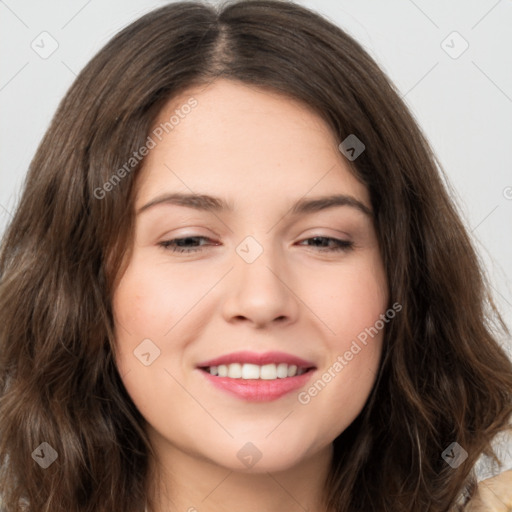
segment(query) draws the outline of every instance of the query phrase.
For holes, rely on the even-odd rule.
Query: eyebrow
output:
[[[218,197],[202,194],[169,193],[158,196],[147,203],[138,209],[137,215],[157,205],[167,204],[183,206],[203,211],[218,212],[227,211],[231,213],[234,209],[233,205]],[[294,216],[318,212],[332,207],[347,206],[355,209],[370,217],[374,216],[372,211],[363,203],[351,195],[339,194],[335,195],[323,196],[308,199],[302,198],[295,202],[290,209],[291,215]]]

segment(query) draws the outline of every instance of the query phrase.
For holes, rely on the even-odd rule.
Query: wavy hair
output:
[[[214,7],[200,2],[176,2],[152,11],[122,30],[87,64],[65,95],[30,165],[20,201],[2,241],[0,256],[0,491],[6,511],[42,512],[142,512],[145,506],[150,459],[154,454],[145,431],[145,421],[127,394],[114,362],[115,334],[111,304],[112,290],[128,259],[134,224],[133,202],[135,178],[143,160],[100,200],[97,192],[143,144],[164,103],[193,85],[207,84],[220,77],[281,92],[310,106],[326,121],[339,141],[354,133],[367,148],[350,166],[353,174],[369,189],[381,254],[387,274],[390,302],[402,304],[402,312],[387,326],[377,381],[360,415],[334,442],[334,459],[325,487],[324,508],[334,512],[437,512],[460,509],[457,499],[475,486],[473,467],[480,454],[494,455],[491,442],[498,433],[508,430],[512,406],[512,364],[499,343],[499,335],[511,336],[492,299],[482,265],[442,177],[444,173],[428,143],[394,86],[360,44],[324,17],[294,3],[274,0],[245,0]],[[467,450],[467,459],[456,469],[447,464],[440,454],[454,441]],[[45,470],[36,461],[46,447],[47,442],[59,458]]]

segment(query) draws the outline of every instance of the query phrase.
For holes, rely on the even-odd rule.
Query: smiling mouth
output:
[[[260,365],[248,363],[232,363],[224,365],[201,367],[201,370],[215,377],[223,377],[232,379],[253,380],[272,380],[292,378],[303,374],[315,369],[314,367],[303,367],[292,364],[285,363]]]

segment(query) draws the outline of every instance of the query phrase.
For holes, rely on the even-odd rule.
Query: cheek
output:
[[[128,375],[125,384],[129,387],[130,383],[144,374],[143,363],[136,358],[138,353],[140,357],[147,352],[151,353],[151,358],[158,356],[147,369],[154,369],[161,362],[163,334],[169,330],[172,319],[169,313],[172,309],[174,300],[171,294],[165,293],[165,288],[156,277],[156,272],[151,272],[148,266],[138,266],[132,261],[122,278],[114,294],[112,304],[114,316],[116,339],[116,360],[121,376]],[[133,382],[132,388],[135,394],[140,387]],[[138,349],[142,346],[147,347],[143,352]]]
[[[161,263],[151,261],[151,255],[146,256],[142,253],[135,255],[118,285],[113,297],[112,305],[114,314],[116,334],[116,364],[128,390],[139,405],[144,403],[142,392],[155,394],[169,386],[169,375],[164,371],[181,372],[180,366],[186,366],[189,361],[182,357],[188,339],[194,338],[194,331],[201,328],[201,321],[194,314],[200,301],[214,285],[218,278],[214,273],[197,280],[197,270],[191,267],[177,270]],[[144,366],[144,356],[147,352],[146,362],[149,357],[149,366]]]
[[[185,317],[188,313],[208,291],[218,278],[214,275],[207,276],[203,279],[197,279],[197,270],[183,266],[177,269],[175,265],[172,270],[161,263],[151,263],[151,257],[145,257],[142,250],[140,255],[135,256],[120,282],[113,299],[113,307],[117,323],[137,339],[150,338],[161,339],[165,337],[181,319]]]
[[[114,293],[112,304],[114,314],[116,338],[116,364],[125,388],[140,412],[148,420],[152,421],[165,411],[161,398],[170,395],[166,390],[172,389],[169,375],[165,370],[171,367],[173,352],[166,349],[165,342],[165,335],[184,313],[180,290],[182,286],[179,282],[171,288],[167,279],[162,278],[161,270],[147,262],[142,266],[136,256],[131,262]]]
[[[299,396],[299,402],[315,415],[324,420],[323,428],[329,432],[328,436],[335,437],[351,423],[362,409],[372,389],[378,370],[385,327],[390,320],[383,322],[381,314],[385,316],[388,301],[387,284],[383,267],[378,259],[374,258],[353,265],[341,267],[324,278],[316,281],[316,286],[312,288],[317,293],[310,296],[313,311],[322,311],[321,319],[325,326],[325,357],[315,379]]]
[[[316,291],[309,294],[308,303],[311,304],[311,309],[316,312],[326,327],[329,341],[332,345],[342,349],[361,333],[374,326],[386,309],[388,299],[386,279],[383,268],[378,260],[371,259],[367,261],[357,262],[353,265],[347,265],[334,270],[324,276],[317,275],[308,289]]]

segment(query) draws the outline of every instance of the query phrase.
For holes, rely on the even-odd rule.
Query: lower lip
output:
[[[310,370],[303,374],[298,376],[272,380],[252,379],[235,379],[227,377],[222,377],[214,376],[204,370],[199,370],[210,383],[219,389],[246,401],[257,402],[266,402],[278,399],[304,386],[311,377],[315,370]]]

